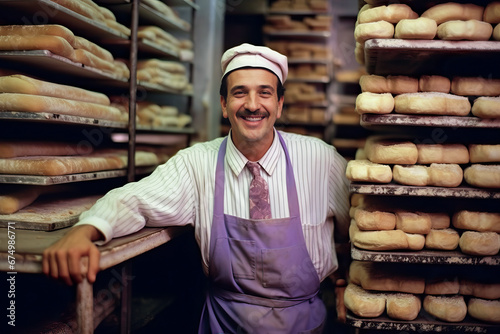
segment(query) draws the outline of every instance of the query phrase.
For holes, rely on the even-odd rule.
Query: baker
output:
[[[243,44],[225,51],[221,60],[223,75],[220,91],[223,117],[230,119],[231,129],[228,136],[192,146],[180,151],[146,178],[110,191],[89,210],[81,214],[79,222],[60,240],[46,250],[43,257],[43,271],[47,275],[64,280],[68,284],[81,281],[80,258],[89,256],[87,279],[94,283],[99,267],[99,252],[96,245],[139,230],[146,226],[172,226],[191,225],[201,251],[203,268],[210,283],[199,329],[199,333],[321,333],[326,319],[326,309],[318,295],[321,281],[333,273],[338,266],[334,237],[342,241],[348,240],[349,210],[348,182],[345,177],[346,162],[333,147],[316,138],[278,131],[273,126],[282,113],[284,100],[284,83],[288,73],[287,57],[266,47]]]

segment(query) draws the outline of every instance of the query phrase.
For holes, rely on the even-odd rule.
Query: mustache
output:
[[[268,117],[269,115],[270,114],[266,111],[260,112],[253,112],[249,110],[244,110],[242,111],[238,111],[236,114],[237,117]]]

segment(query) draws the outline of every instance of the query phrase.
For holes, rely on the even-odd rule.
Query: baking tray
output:
[[[122,129],[126,129],[128,123],[84,117],[69,115],[51,113],[41,112],[28,112],[6,111],[0,111],[0,119],[5,120],[21,121],[40,122],[60,124],[86,125],[104,127]]]
[[[373,114],[365,114],[361,115],[360,123],[363,127],[382,126],[415,126],[426,127],[473,128],[491,128],[500,129],[500,118],[488,119],[470,116],[465,117],[453,116],[421,115],[416,115],[392,114],[381,115]]]

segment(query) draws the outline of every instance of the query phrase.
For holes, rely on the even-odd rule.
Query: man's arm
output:
[[[69,285],[82,282],[85,272],[82,272],[82,258],[88,258],[87,272],[86,275],[89,282],[91,283],[95,282],[97,273],[99,269],[100,253],[93,241],[102,240],[103,236],[94,226],[88,225],[82,225],[71,228],[64,237],[49,247],[43,253],[42,267],[44,274],[63,281]]]

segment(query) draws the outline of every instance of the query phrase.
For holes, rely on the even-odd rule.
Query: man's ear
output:
[[[221,95],[220,98],[220,102],[221,106],[222,114],[224,118],[228,118],[227,109],[227,102],[225,98]]]
[[[277,119],[279,119],[281,117],[283,109],[284,101],[284,96],[281,96],[281,97],[278,102],[278,104]]]

